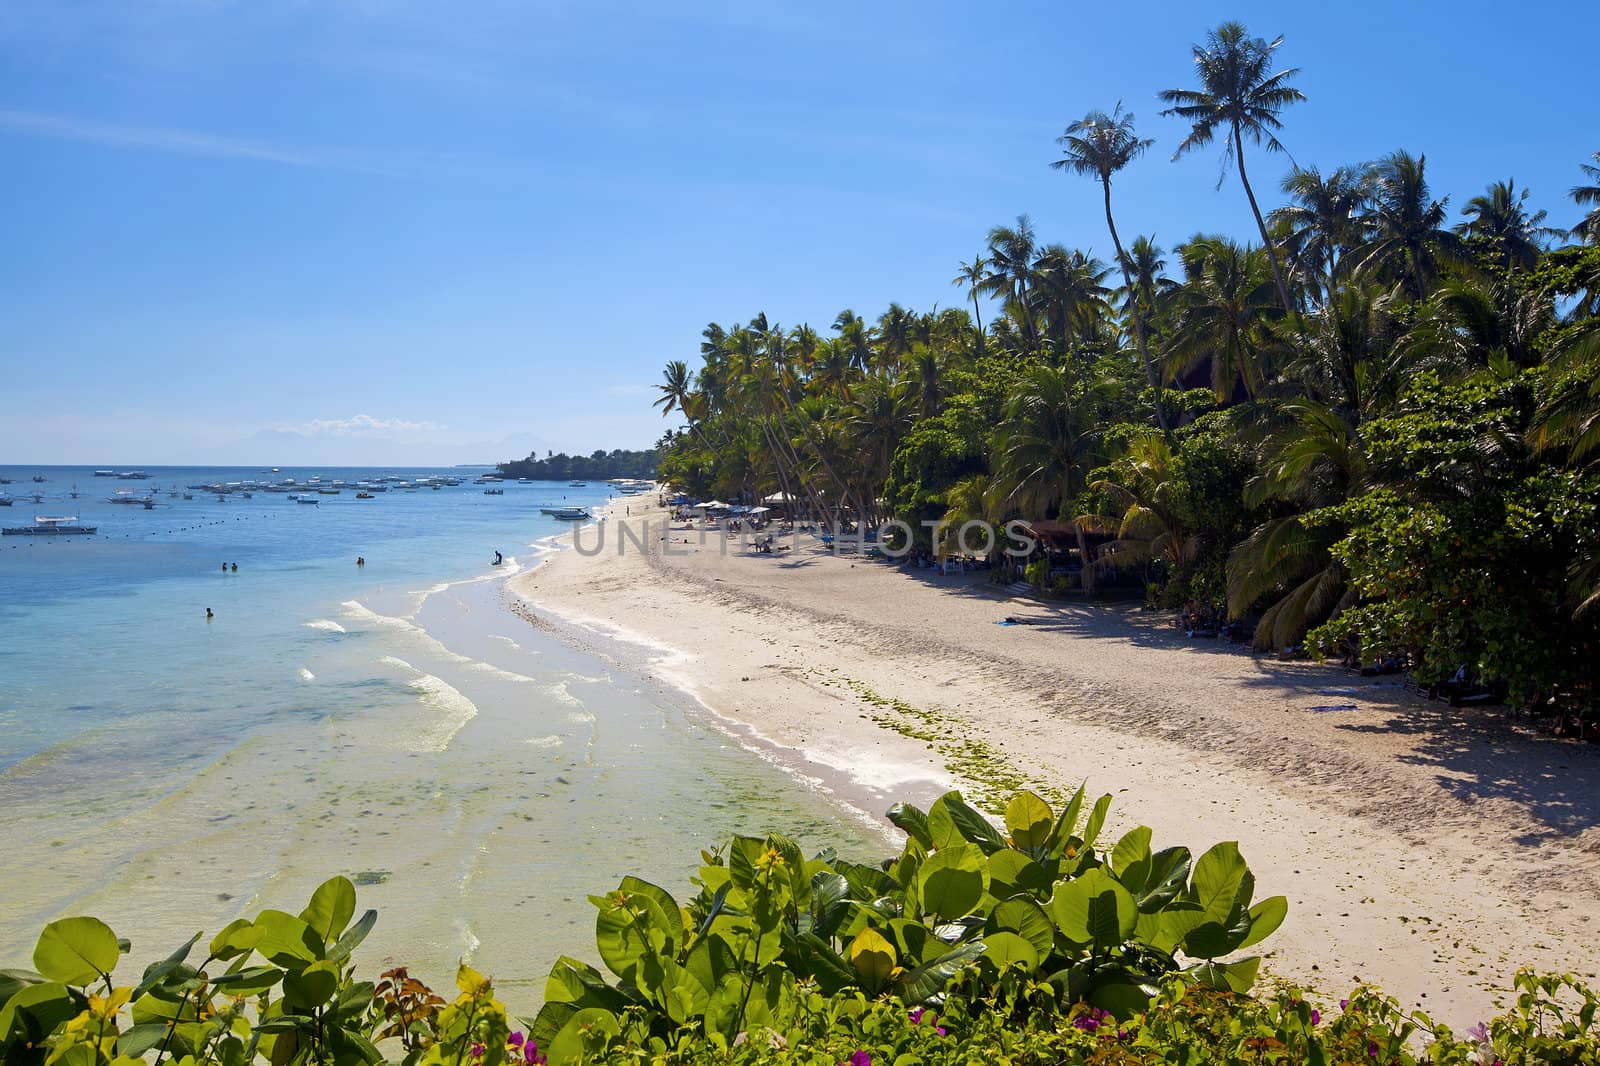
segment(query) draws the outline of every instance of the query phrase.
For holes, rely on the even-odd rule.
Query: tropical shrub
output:
[[[597,948],[615,983],[594,967],[564,956],[551,971],[544,1005],[531,1030],[542,1046],[558,1044],[577,1027],[597,1025],[615,1033],[632,1017],[643,1037],[662,1042],[686,1029],[725,1044],[754,1026],[782,1029],[793,1020],[805,990],[893,997],[910,1007],[938,1005],[957,977],[980,995],[1013,968],[1043,983],[1061,1004],[1084,1003],[1123,1019],[1142,1012],[1162,980],[1175,973],[1209,987],[1243,993],[1254,983],[1259,958],[1228,958],[1260,942],[1284,921],[1288,902],[1280,895],[1252,904],[1255,882],[1235,843],[1220,843],[1196,859],[1184,846],[1152,851],[1149,827],[1133,828],[1112,846],[1097,849],[1111,799],[1102,795],[1086,813],[1082,787],[1059,814],[1033,792],[1021,792],[1007,805],[1002,832],[951,791],[924,812],[901,803],[888,816],[908,836],[900,856],[879,866],[851,862],[827,853],[807,861],[793,841],[781,836],[735,837],[724,851],[704,854],[695,896],[683,907],[663,889],[629,876],[609,895],[591,898],[598,909]]]

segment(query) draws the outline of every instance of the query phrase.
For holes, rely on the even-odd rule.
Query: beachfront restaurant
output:
[[[1020,572],[1040,560],[1045,561],[1044,586],[1046,590],[1061,588],[1092,591],[1097,584],[1104,584],[1110,575],[1085,564],[1085,550],[1090,560],[1097,559],[1103,546],[1116,539],[1112,536],[1080,530],[1077,523],[1052,520],[1036,520],[1022,523],[1022,532],[1036,543],[1032,553],[1023,559],[1012,559],[1015,566]]]

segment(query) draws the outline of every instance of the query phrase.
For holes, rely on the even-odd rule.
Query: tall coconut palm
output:
[[[1410,298],[1422,300],[1447,263],[1464,259],[1466,248],[1460,237],[1446,227],[1449,197],[1433,200],[1426,178],[1425,155],[1413,156],[1401,149],[1382,159],[1372,170],[1369,191],[1371,233],[1367,242],[1350,254],[1357,273],[1391,283],[1398,283]]]
[[[1282,36],[1270,41],[1250,37],[1243,24],[1229,20],[1210,33],[1205,44],[1193,46],[1194,63],[1201,86],[1197,89],[1165,89],[1158,96],[1172,106],[1161,112],[1191,121],[1192,128],[1172,158],[1210,144],[1220,131],[1225,138],[1224,166],[1230,160],[1235,163],[1263,242],[1283,309],[1291,315],[1295,310],[1278,256],[1248,179],[1244,159],[1245,139],[1272,151],[1284,150],[1275,133],[1283,127],[1279,115],[1290,104],[1304,100],[1304,95],[1288,83],[1299,73],[1295,67],[1271,72],[1274,53],[1282,44]]]
[[[1289,261],[1293,272],[1305,280],[1307,290],[1317,294],[1318,303],[1325,306],[1332,297],[1335,273],[1341,253],[1362,243],[1364,236],[1359,210],[1365,199],[1364,176],[1359,168],[1339,167],[1325,178],[1315,166],[1294,168],[1282,183],[1282,189],[1290,198],[1291,203],[1272,212],[1271,219],[1275,225],[1287,228]]]
[[[1015,227],[996,226],[988,234],[988,258],[989,269],[980,286],[985,294],[1000,297],[1011,311],[1020,317],[1025,342],[1036,353],[1038,349],[1038,336],[1028,304],[1032,265],[1036,255],[1036,239],[1031,219],[1026,214],[1018,216]]]
[[[1514,180],[1491,183],[1486,193],[1471,198],[1461,211],[1465,221],[1455,228],[1459,235],[1488,242],[1498,249],[1503,267],[1508,271],[1531,269],[1548,242],[1562,235],[1562,231],[1542,224],[1549,214],[1545,210],[1529,213],[1526,203],[1530,190],[1517,191]]]
[[[982,355],[984,338],[979,297],[989,265],[987,260],[981,252],[970,262],[960,262],[958,273],[951,283],[956,286],[965,288],[973,306],[976,329],[977,351]]]
[[[1062,147],[1063,157],[1050,163],[1053,168],[1095,178],[1102,187],[1105,217],[1130,300],[1129,308],[1140,358],[1155,399],[1155,411],[1158,424],[1165,433],[1169,427],[1161,397],[1161,379],[1155,363],[1150,356],[1145,329],[1145,320],[1138,307],[1138,298],[1130,272],[1130,265],[1115,225],[1111,203],[1111,177],[1149,149],[1154,140],[1138,138],[1134,130],[1134,114],[1123,113],[1120,101],[1110,116],[1102,111],[1092,111],[1069,126],[1057,142]]]
[[[1585,217],[1571,232],[1572,236],[1585,240],[1591,244],[1600,244],[1600,152],[1596,152],[1593,157],[1596,165],[1580,164],[1581,169],[1592,184],[1574,186],[1570,191],[1571,198],[1580,206],[1594,205]]]

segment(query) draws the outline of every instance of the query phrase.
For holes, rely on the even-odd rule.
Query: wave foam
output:
[[[408,682],[409,687],[418,692],[421,703],[437,710],[439,714],[435,720],[428,723],[408,740],[407,747],[412,751],[441,752],[447,749],[456,734],[478,715],[479,710],[476,704],[448,683],[431,674],[423,674]]]
[[[309,682],[315,680],[315,675],[308,669],[304,667],[300,667],[298,670],[298,675],[301,680]]]
[[[317,619],[303,623],[305,627],[327,632],[338,633],[346,633],[347,631],[344,626],[335,621],[327,619]]]

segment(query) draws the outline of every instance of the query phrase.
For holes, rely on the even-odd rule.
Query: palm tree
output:
[[[1042,249],[1032,266],[1030,299],[1036,320],[1042,322],[1041,333],[1054,333],[1059,361],[1069,360],[1073,336],[1088,341],[1096,335],[1107,309],[1104,281],[1109,270],[1097,260],[1078,250],[1070,250],[1059,244],[1051,244]]]
[[[1580,206],[1594,205],[1585,217],[1571,232],[1572,236],[1585,240],[1591,244],[1600,244],[1600,152],[1596,152],[1593,157],[1596,165],[1580,164],[1581,169],[1592,184],[1574,186],[1570,191],[1571,198]]]
[[[990,269],[980,285],[985,294],[999,296],[1006,304],[1008,311],[1013,311],[1021,318],[1025,340],[1033,351],[1038,351],[1038,337],[1028,304],[1028,294],[1036,248],[1036,240],[1031,220],[1026,214],[1018,216],[1015,227],[996,226],[988,234],[988,264]]]
[[[1063,157],[1050,164],[1053,168],[1095,178],[1102,186],[1105,216],[1129,298],[1129,308],[1140,358],[1155,399],[1155,411],[1158,424],[1164,433],[1169,427],[1161,397],[1161,380],[1156,366],[1149,353],[1143,316],[1139,310],[1128,259],[1115,226],[1111,204],[1111,177],[1146,151],[1155,141],[1137,137],[1134,131],[1134,114],[1123,114],[1120,101],[1110,116],[1101,111],[1092,111],[1068,127],[1057,143],[1062,146]]]
[[[956,277],[952,279],[952,285],[965,288],[972,303],[976,325],[977,350],[981,356],[983,349],[983,329],[979,297],[989,264],[981,253],[970,262],[962,262]]]
[[[1250,398],[1260,394],[1268,379],[1264,356],[1271,339],[1266,332],[1267,323],[1283,313],[1273,303],[1265,256],[1260,249],[1238,245],[1224,238],[1200,236],[1181,247],[1187,279],[1173,295],[1177,321],[1167,343],[1169,374],[1185,372],[1210,361],[1212,391],[1220,403],[1233,396],[1237,382]]]
[[[1306,399],[1286,407],[1292,423],[1271,442],[1264,470],[1246,489],[1246,501],[1256,506],[1272,498],[1299,505],[1295,513],[1269,519],[1231,551],[1227,566],[1229,615],[1240,616],[1266,595],[1274,598],[1256,625],[1255,645],[1262,649],[1287,646],[1299,640],[1310,627],[1347,602],[1349,590],[1345,569],[1331,549],[1344,530],[1338,520],[1321,521],[1315,513],[1359,495],[1365,488],[1366,457],[1354,422],[1332,409]]]
[[[1282,125],[1279,115],[1284,108],[1305,98],[1303,93],[1287,84],[1299,72],[1295,67],[1270,73],[1273,54],[1283,41],[1281,36],[1269,42],[1261,38],[1251,38],[1243,24],[1229,20],[1210,33],[1205,45],[1193,46],[1194,61],[1201,88],[1162,90],[1160,98],[1173,106],[1161,112],[1191,121],[1192,129],[1173,155],[1174,160],[1191,150],[1210,144],[1220,131],[1227,138],[1223,162],[1235,162],[1269,260],[1284,312],[1294,314],[1294,307],[1278,258],[1245,170],[1244,138],[1271,151],[1284,150],[1275,133]]]
[[[1473,197],[1462,210],[1465,222],[1456,227],[1456,233],[1467,238],[1489,242],[1498,248],[1506,271],[1531,269],[1549,240],[1562,235],[1562,231],[1542,224],[1549,213],[1543,210],[1529,213],[1526,206],[1529,190],[1516,191],[1514,180],[1492,183],[1485,194]]]
[[[1339,167],[1325,178],[1316,167],[1295,167],[1282,183],[1282,190],[1291,198],[1291,203],[1272,212],[1273,224],[1289,229],[1287,241],[1291,269],[1320,291],[1319,303],[1325,306],[1332,297],[1335,272],[1341,252],[1361,244],[1364,238],[1359,210],[1365,199],[1364,178],[1360,168]]]
[[[1425,174],[1425,155],[1414,157],[1402,149],[1381,160],[1371,171],[1369,196],[1371,211],[1368,220],[1372,232],[1367,242],[1351,254],[1356,273],[1399,284],[1412,299],[1422,300],[1447,263],[1463,259],[1466,245],[1446,227],[1448,197],[1432,201]]]
[[[1113,503],[1116,510],[1111,514],[1079,516],[1078,523],[1089,532],[1113,534],[1116,539],[1103,547],[1097,565],[1148,564],[1159,560],[1174,569],[1190,562],[1199,554],[1200,540],[1185,526],[1174,505],[1174,498],[1183,490],[1175,483],[1176,467],[1174,454],[1166,437],[1148,431],[1130,440],[1127,453],[1112,465],[1112,476],[1095,481],[1090,487]]]

